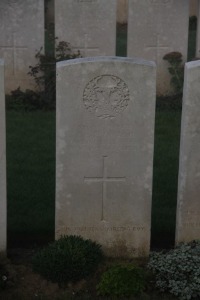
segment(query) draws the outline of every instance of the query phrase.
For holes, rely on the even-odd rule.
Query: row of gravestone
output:
[[[139,57],[157,62],[157,72],[158,77],[157,86],[157,94],[167,94],[171,92],[170,87],[170,77],[168,73],[168,63],[162,59],[165,54],[174,51],[182,52],[184,62],[187,58],[188,32],[189,10],[189,0],[130,0],[128,10],[128,57]],[[22,89],[29,88],[34,88],[34,83],[27,74],[29,70],[29,65],[34,66],[37,62],[35,55],[37,51],[44,46],[44,0],[0,0],[0,57],[4,58],[6,65],[6,92],[16,89],[19,85]],[[116,13],[117,5],[116,0],[55,0],[55,36],[58,37],[58,41],[65,41],[70,43],[74,51],[80,50],[83,57],[98,56],[114,56],[116,45]],[[198,30],[197,47],[197,55],[199,55],[200,47],[200,30]]]
[[[128,0],[117,0],[117,23],[123,25],[123,24],[127,24],[128,14]],[[54,4],[55,0],[49,0],[47,1],[46,12],[46,20],[47,24],[53,23],[54,21]],[[189,15],[192,16],[190,17],[197,16],[198,8],[198,1],[200,0],[189,0],[190,11]]]
[[[151,208],[154,138],[155,103],[156,93],[156,72],[155,63],[138,59],[98,57],[96,58],[84,58],[57,63],[56,155],[56,217],[55,232],[56,238],[64,234],[80,235],[96,241],[102,245],[106,254],[110,256],[123,256],[128,257],[148,255],[150,246]],[[189,241],[200,238],[200,205],[199,201],[200,187],[200,134],[199,130],[200,96],[200,61],[186,63],[185,75],[179,174],[177,212],[176,242]],[[5,122],[4,85],[3,61],[0,61],[0,250],[6,250],[6,207]]]

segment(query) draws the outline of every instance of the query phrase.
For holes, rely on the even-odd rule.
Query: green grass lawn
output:
[[[24,244],[44,243],[54,238],[55,190],[55,112],[21,112],[7,111],[7,165],[8,187],[8,237],[9,245]],[[152,217],[152,239],[154,247],[165,245],[169,246],[173,243],[175,226],[176,197],[177,185],[178,155],[179,141],[180,111],[166,109],[157,111],[156,117],[155,140],[154,179]]]
[[[27,112],[29,113],[9,111],[7,113],[7,173],[8,195],[8,241],[14,243],[18,241],[21,244],[31,242],[37,240],[42,242],[54,238],[54,214],[55,192],[55,112]]]
[[[179,153],[180,128],[181,116],[181,110],[162,110],[156,112],[155,129],[155,137],[154,160],[153,194],[152,205],[152,246],[155,247],[163,245],[163,247],[168,247],[173,246],[174,241],[175,227],[177,188]]]

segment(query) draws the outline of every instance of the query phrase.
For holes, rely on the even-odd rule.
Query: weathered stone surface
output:
[[[174,51],[182,52],[184,62],[187,58],[188,36],[189,5],[189,0],[134,0],[129,2],[128,34],[128,57],[141,57],[146,59],[155,61],[157,64],[157,94],[169,94],[173,91],[170,86],[170,76],[168,71],[169,63],[163,60],[163,56],[168,53]]]
[[[2,252],[6,251],[6,243],[7,239],[6,237],[7,227],[6,222],[7,224],[7,212],[6,191],[6,155],[5,134],[5,105],[4,84],[4,65],[3,60],[0,59],[0,252]]]
[[[200,117],[199,119],[200,111],[200,61],[195,61],[185,64],[185,71],[184,90],[183,103],[182,122],[181,131],[180,157],[179,168],[178,194],[177,213],[176,238],[176,243],[181,242],[188,242],[196,239],[200,239],[200,200],[199,202],[200,189]]]
[[[35,57],[36,52],[42,47],[44,47],[44,0],[0,0],[0,57],[3,57],[5,61],[5,82],[6,92],[8,92],[19,87],[19,85],[22,89],[31,88],[34,86],[34,82],[28,74],[30,65],[34,66],[38,62]]]
[[[155,67],[154,63],[141,60],[109,57],[96,57],[98,58],[79,59],[57,63],[57,126],[56,207],[56,239],[62,234],[74,234],[95,240],[101,244],[108,256],[148,256],[150,241],[151,207],[152,181],[152,171],[154,136],[155,85]]]
[[[58,38],[58,41],[64,41],[70,43],[74,51],[80,50],[82,57],[105,55],[115,55],[116,39],[116,15],[117,5],[116,0],[66,0],[55,0],[55,33]]]

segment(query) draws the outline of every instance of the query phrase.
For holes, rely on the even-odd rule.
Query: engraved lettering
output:
[[[94,3],[98,1],[99,0],[77,0],[78,3]]]
[[[172,0],[149,0],[150,5],[151,4],[160,5],[165,5],[173,3],[172,2]]]
[[[200,228],[200,222],[185,222],[184,224],[183,222],[183,227],[190,228]]]
[[[90,112],[94,114],[98,117],[104,119],[112,119],[116,117],[120,113],[124,111],[127,107],[130,100],[129,90],[127,84],[120,78],[113,75],[102,75],[97,77],[96,77],[89,82],[86,86],[83,95],[83,102],[86,109]]]
[[[196,216],[200,215],[200,211],[196,210],[186,210],[185,213],[189,216]]]
[[[145,231],[145,227],[143,226],[122,226],[116,227],[118,226],[110,227],[104,226],[104,227],[86,226],[79,226],[71,227],[67,226],[67,227],[60,228],[60,231],[73,232],[128,232],[143,232]]]

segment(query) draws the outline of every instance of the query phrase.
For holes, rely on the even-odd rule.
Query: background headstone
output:
[[[7,211],[6,192],[6,154],[5,133],[5,104],[4,83],[4,65],[3,60],[0,59],[0,252],[2,252],[6,251],[6,245],[7,239],[6,235],[7,229]]]
[[[99,57],[101,58],[79,59],[57,63],[57,127],[56,208],[56,238],[63,234],[74,234],[95,240],[101,244],[108,256],[144,256],[148,255],[150,244],[152,177],[154,138],[155,85],[155,67],[154,63],[140,60]]]
[[[35,57],[36,52],[42,47],[44,47],[44,0],[0,0],[0,57],[3,57],[5,61],[5,81],[6,93],[19,87],[22,89],[32,88],[34,85],[34,81],[27,74],[29,71],[29,65],[33,66],[38,62]]]
[[[200,203],[199,199],[200,191],[200,117],[200,65],[200,61],[195,61],[186,64],[185,69],[184,91],[181,133],[180,155],[179,168],[178,194],[177,213],[176,236],[176,243],[181,242],[188,242],[196,239],[200,239]]]
[[[169,65],[168,62],[163,60],[163,56],[168,53],[174,51],[182,52],[184,62],[187,58],[188,38],[189,5],[189,0],[136,0],[132,1],[129,1],[128,35],[128,57],[141,57],[146,59],[155,61],[157,65],[157,94],[168,94],[171,92],[170,83],[170,76],[168,70]]]
[[[94,56],[115,55],[116,41],[116,15],[117,5],[116,0],[66,0],[55,0],[55,34],[59,41],[64,41],[70,43],[74,51],[80,50],[82,57]]]

